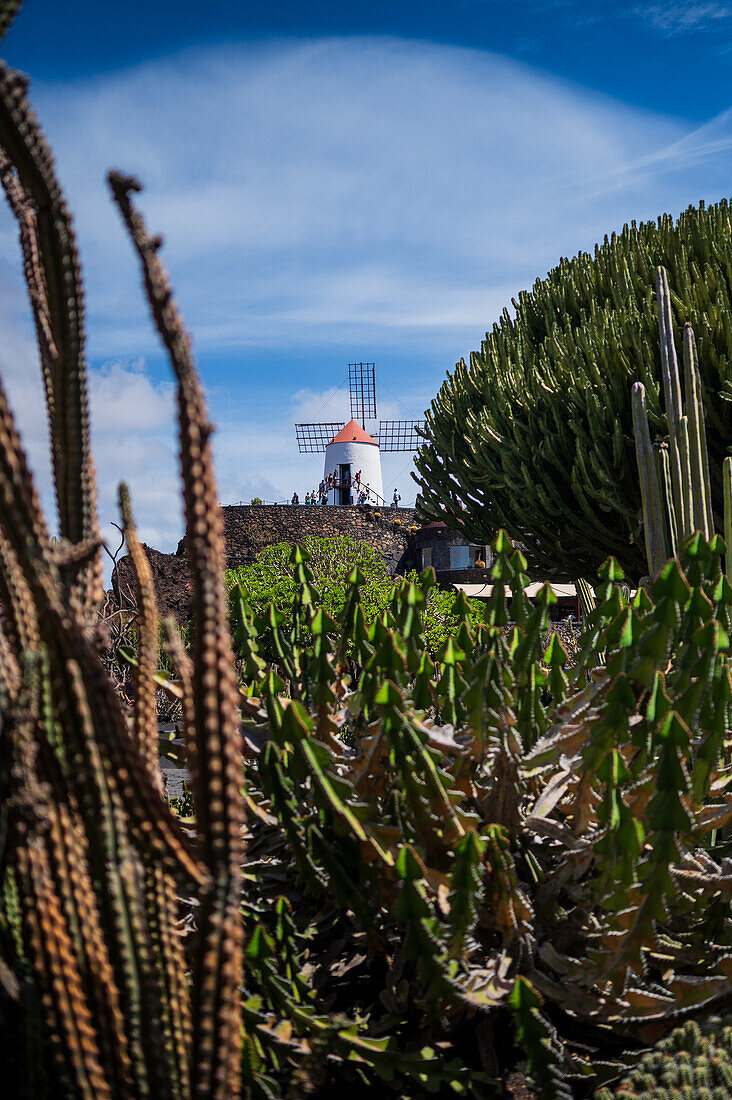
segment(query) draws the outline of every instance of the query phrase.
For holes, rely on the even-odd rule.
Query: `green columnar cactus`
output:
[[[690,458],[690,472],[692,484],[694,511],[693,529],[699,531],[707,539],[711,538],[714,528],[704,406],[703,402],[696,341],[692,327],[687,323],[684,327],[684,342],[683,347],[685,388],[689,422]]]
[[[711,1016],[701,1021],[690,1021],[675,1029],[642,1058],[616,1085],[598,1090],[594,1100],[674,1100],[678,1097],[690,1100],[727,1100],[732,1094],[732,1017]]]
[[[656,453],[652,448],[644,384],[637,382],[632,387],[633,426],[640,488],[648,570],[651,576],[656,576],[663,564],[696,531],[708,540],[714,533],[709,463],[696,342],[691,325],[685,324],[683,338],[684,372],[684,402],[672,325],[668,279],[662,267],[657,274],[659,326],[663,351],[663,371],[665,399],[668,412],[669,434],[668,448]],[[725,459],[723,474],[723,513],[725,534],[732,534],[732,499],[728,485],[729,459]]]
[[[726,549],[725,568],[727,578],[732,582],[732,458],[726,458],[723,465],[724,521],[724,533]]]
[[[633,420],[643,515],[643,521],[648,569],[651,576],[655,576],[670,555],[666,531],[666,511],[648,426],[645,387],[640,383],[634,383],[632,390],[632,402]]]
[[[661,374],[669,440],[668,445],[672,492],[677,525],[676,536],[677,543],[686,531],[692,529],[689,505],[689,456],[688,433],[683,418],[681,391],[676,350],[673,335],[673,322],[667,274],[663,268],[658,268],[656,284],[658,312],[659,339],[661,352]]]
[[[669,334],[690,322],[698,340],[699,393],[705,415],[711,482],[711,509],[721,530],[722,504],[721,467],[732,431],[729,366],[732,356],[732,282],[732,216],[728,202],[689,209],[675,221],[666,215],[654,223],[627,226],[588,254],[564,261],[515,301],[515,317],[507,309],[468,364],[459,362],[428,409],[424,444],[416,460],[424,510],[459,527],[476,543],[489,542],[501,526],[525,546],[530,569],[590,577],[611,552],[634,581],[645,572],[645,553],[637,522],[641,506],[634,451],[631,388],[636,380],[645,386],[652,444],[664,441],[677,426],[675,389],[670,413],[664,393]],[[665,267],[672,291],[665,295],[663,326],[667,340],[660,343],[653,289],[658,265]],[[679,443],[669,453],[674,502],[679,490]]]

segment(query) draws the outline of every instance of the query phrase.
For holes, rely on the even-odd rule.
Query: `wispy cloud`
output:
[[[464,0],[464,6],[472,6],[477,4],[510,3],[515,7],[519,2],[525,10],[540,14],[550,13],[561,25],[571,27],[591,26],[619,20],[639,21],[651,30],[667,37],[717,29],[721,23],[729,19],[732,14],[732,6],[717,0],[671,0],[664,4],[623,3],[618,0],[594,0],[590,3],[585,0]],[[531,27],[527,26],[526,41],[531,42]]]
[[[93,448],[99,494],[99,515],[104,539],[112,545],[117,536],[110,522],[118,520],[117,483],[124,479],[129,483],[143,539],[152,545],[169,547],[182,526],[177,479],[177,456],[173,438],[173,397],[171,384],[153,381],[146,372],[144,362],[115,361],[90,372],[89,385]],[[9,306],[20,304],[17,286],[0,286],[0,324],[4,333],[0,351],[0,373],[16,418],[22,430],[24,447],[35,475],[50,526],[55,531],[55,507],[52,490],[46,415],[35,347],[30,329]]]
[[[101,182],[110,163],[139,172],[147,184],[145,207],[151,223],[166,231],[168,258],[199,347],[276,344],[304,326],[320,339],[326,326],[429,331],[436,327],[484,324],[486,291],[494,287],[503,294],[553,254],[559,222],[568,249],[590,241],[587,236],[623,216],[624,210],[595,208],[586,201],[586,184],[597,175],[608,175],[678,136],[677,127],[501,58],[469,50],[393,40],[360,39],[197,51],[113,77],[36,91],[76,210],[90,273],[93,354],[135,354],[148,328],[141,303],[130,291],[133,264]]]
[[[715,2],[699,2],[673,3],[642,5],[632,9],[633,14],[649,24],[656,30],[666,35],[678,35],[718,27],[721,22],[729,19],[732,14],[732,9],[729,5]]]
[[[475,346],[512,297],[564,256],[589,247],[631,218],[644,219],[728,192],[731,175],[730,120],[725,114],[701,129],[626,106],[504,58],[465,49],[392,39],[329,39],[199,50],[91,80],[32,89],[77,218],[86,269],[96,441],[105,521],[112,513],[116,478],[130,479],[144,538],[172,549],[181,535],[170,383],[139,287],[139,272],[104,188],[103,175],[112,164],[140,174],[147,187],[141,201],[151,226],[166,233],[165,254],[196,348],[218,429],[216,444],[222,500],[281,499],[318,483],[322,459],[296,454],[293,420],[331,417],[342,398],[320,411],[315,406],[340,384],[349,358],[376,359],[385,416],[419,415],[455,360]],[[0,367],[11,374],[14,399],[44,486],[49,472],[42,464],[44,419],[28,327],[18,290],[19,270],[16,258],[0,263],[0,318],[5,330]],[[401,454],[386,460],[385,487],[398,476],[404,502],[411,497]],[[15,229],[4,214],[0,219],[0,257],[16,257]]]

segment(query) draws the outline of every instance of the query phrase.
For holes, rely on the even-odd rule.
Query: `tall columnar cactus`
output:
[[[27,101],[27,80],[0,63],[0,178],[19,227],[25,275],[35,322],[48,411],[61,540],[51,539],[6,397],[0,388],[0,777],[5,841],[0,868],[0,997],[9,1028],[3,1053],[23,1070],[16,1094],[97,1098],[104,1097],[233,1097],[239,1089],[242,926],[239,918],[243,813],[237,698],[223,584],[223,542],[212,463],[209,424],[189,345],[153,242],[128,199],[131,182],[114,176],[113,189],[141,258],[152,310],[178,378],[182,478],[197,624],[184,708],[199,814],[196,841],[183,832],[164,799],[159,767],[153,680],[158,627],[148,565],[136,536],[126,489],[121,491],[122,512],[138,585],[140,648],[134,713],[130,722],[100,662],[96,624],[101,571],[84,359],[83,292],[72,222],[54,173],[53,159]],[[198,898],[198,936],[190,963],[185,960],[177,930],[177,883]],[[0,4],[0,29],[5,30],[17,4]]]
[[[666,512],[657,463],[653,449],[648,425],[645,387],[640,383],[635,383],[632,392],[633,423],[635,436],[647,561],[649,574],[655,576],[670,554],[670,528],[667,532]]]
[[[4,142],[0,160],[0,181],[19,227],[25,279],[34,320],[47,405],[59,529],[62,545],[75,546],[75,558],[60,571],[72,597],[78,597],[92,613],[101,599],[101,566],[94,471],[91,455],[84,352],[84,305],[80,266],[70,214],[54,173],[52,157],[26,98],[26,78],[2,66],[3,93],[0,99],[0,121]]]
[[[649,429],[645,386],[637,381],[632,388],[633,426],[640,487],[648,572],[655,577],[669,556],[676,555],[683,542],[697,531],[708,541],[714,532],[709,463],[696,340],[690,323],[685,324],[683,335],[684,380],[683,393],[673,330],[668,279],[664,268],[659,268],[657,274],[657,293],[660,341],[663,353],[663,385],[669,428],[668,448],[654,452]],[[725,534],[732,534],[732,498],[728,487],[730,460],[726,458],[723,473],[723,513]]]
[[[193,1071],[196,1096],[235,1096],[239,1086],[238,1046],[240,1025],[239,990],[242,962],[242,926],[239,915],[244,815],[241,748],[239,741],[238,697],[231,641],[227,625],[228,607],[224,584],[225,557],[222,524],[217,495],[210,438],[212,432],[200,383],[193,362],[191,345],[173,299],[168,277],[157,255],[161,239],[151,237],[130,199],[130,192],[141,190],[137,180],[110,172],[109,183],[141,261],[146,290],[155,323],[168,350],[178,383],[178,401],[187,547],[193,582],[193,609],[196,623],[192,656],[192,730],[187,732],[186,742],[195,746],[194,793],[201,850],[211,881],[203,896],[199,921],[200,948],[193,973]]]
[[[730,363],[732,359],[732,218],[728,202],[688,209],[677,221],[666,215],[654,223],[627,226],[594,250],[562,262],[515,301],[515,315],[506,309],[468,365],[462,360],[448,376],[427,413],[425,442],[416,459],[425,510],[458,526],[476,543],[489,542],[501,526],[526,547],[530,568],[592,578],[609,552],[613,554],[633,580],[645,574],[645,553],[638,522],[641,505],[634,451],[631,390],[634,381],[645,385],[651,442],[667,442],[672,486],[677,495],[683,433],[677,388],[665,393],[671,383],[667,366],[674,330],[691,323],[698,345],[698,364],[693,371],[705,416],[711,489],[710,509],[720,530],[723,505],[722,465],[732,430]],[[667,269],[671,293],[665,283],[661,343],[653,289],[658,265]],[[697,363],[695,349],[688,347],[689,359]],[[668,432],[679,438],[672,448]]]

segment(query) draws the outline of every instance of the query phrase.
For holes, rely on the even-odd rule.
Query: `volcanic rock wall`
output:
[[[250,561],[269,545],[285,542],[294,544],[309,536],[323,537],[346,536],[366,542],[384,559],[391,573],[403,572],[407,560],[411,526],[420,524],[415,509],[374,508],[366,506],[330,506],[326,505],[298,506],[269,505],[255,506],[236,505],[223,507],[227,563],[231,567]]]
[[[294,544],[308,536],[327,537],[342,535],[366,542],[384,559],[391,574],[403,573],[416,564],[409,528],[420,523],[415,509],[376,509],[365,506],[299,506],[273,505],[251,506],[238,505],[222,507],[228,568],[251,562],[267,546],[283,542]],[[182,539],[175,554],[165,554],[145,546],[150,561],[161,616],[173,617],[183,625],[191,616],[190,577],[184,543]],[[118,600],[124,602],[135,589],[129,559],[126,555],[118,563],[112,578],[113,588]]]

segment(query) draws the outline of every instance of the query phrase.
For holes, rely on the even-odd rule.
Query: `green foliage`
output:
[[[668,449],[655,455],[651,444],[645,389],[642,383],[636,382],[632,389],[632,413],[641,496],[647,563],[650,576],[655,576],[669,557],[676,554],[678,546],[697,530],[708,540],[714,530],[711,483],[698,358],[694,333],[689,322],[684,326],[683,343],[684,383],[682,387],[674,336],[670,294],[666,271],[659,267],[657,275],[657,294],[662,356],[662,376],[668,427]],[[724,531],[731,523],[729,495],[725,488],[723,496]]]
[[[690,208],[675,221],[666,214],[655,223],[628,226],[588,254],[563,261],[515,302],[515,318],[506,311],[476,353],[449,375],[427,414],[426,441],[416,459],[425,508],[464,530],[472,542],[488,542],[502,526],[526,547],[532,568],[565,570],[574,577],[593,576],[608,554],[613,554],[633,579],[645,573],[644,550],[639,534],[640,493],[636,473],[630,390],[636,380],[645,385],[652,443],[668,439],[668,419],[662,408],[662,359],[653,289],[658,265],[666,267],[671,288],[670,309],[675,328],[690,322],[698,340],[700,396],[705,410],[713,509],[720,530],[723,492],[721,472],[732,428],[729,369],[732,352],[732,227],[729,204],[724,201],[715,206]]]
[[[387,608],[393,592],[393,583],[383,559],[366,543],[343,536],[324,538],[309,536],[301,544],[307,556],[313,584],[317,590],[319,605],[328,615],[339,615],[345,603],[349,576],[357,567],[365,577],[361,592],[362,611],[368,623]],[[264,548],[255,562],[226,572],[225,585],[230,592],[239,586],[249,608],[257,615],[267,612],[270,605],[285,615],[285,624],[290,626],[292,602],[297,587],[290,562],[292,548],[289,544],[281,543]]]
[[[426,645],[433,657],[438,654],[448,639],[455,636],[464,620],[461,611],[462,606],[461,601],[466,598],[456,590],[444,591],[435,585],[429,589],[425,606],[423,610],[424,634]],[[467,621],[472,628],[486,620],[486,610],[484,602],[474,599],[467,599]],[[416,571],[410,571],[407,575],[406,580],[415,584],[418,578]]]
[[[571,1094],[562,1075],[560,1067],[565,1058],[555,1030],[541,1013],[542,1000],[525,977],[519,975],[507,1003],[516,1016],[517,1039],[527,1054],[527,1063],[536,1084],[541,1090],[541,1095],[548,1098],[561,1097],[571,1100]]]
[[[179,817],[185,819],[189,819],[193,817],[194,813],[193,796],[188,782],[184,780],[182,792],[179,796],[169,798],[169,803],[172,808]]]
[[[690,1021],[675,1029],[648,1053],[615,1085],[598,1090],[595,1100],[670,1100],[679,1096],[691,1100],[726,1100],[732,1093],[732,1017],[711,1016],[698,1022]]]
[[[390,577],[383,559],[367,543],[341,536],[322,538],[312,536],[303,540],[302,549],[307,558],[308,580],[316,604],[326,615],[337,618],[342,615],[352,590],[349,579],[356,569],[362,578],[358,585],[358,615],[368,627],[387,610],[399,589],[402,580]],[[238,607],[242,604],[255,620],[262,654],[276,660],[278,642],[271,632],[289,632],[293,626],[292,611],[298,582],[292,568],[292,547],[288,544],[278,544],[266,548],[253,564],[226,571],[225,579],[234,623],[244,623]],[[448,639],[457,635],[463,621],[473,626],[485,621],[485,605],[479,600],[468,600],[463,608],[464,597],[456,591],[442,591],[434,583],[426,587],[426,602],[422,609],[423,641],[432,656],[436,657]],[[308,645],[310,638],[307,623],[303,621],[301,630]],[[405,579],[414,585],[418,580],[418,574],[412,570]],[[352,645],[348,653],[354,654]]]
[[[250,938],[261,929],[273,938],[284,897],[291,917],[291,947],[248,959],[245,987],[262,1074],[281,1088],[299,1074],[325,1093],[348,1082],[407,1096],[467,1086],[470,1095],[492,1095],[511,1067],[523,1063],[543,1096],[569,1097],[575,1077],[585,1090],[618,1072],[663,1020],[700,1010],[729,989],[730,927],[725,863],[732,819],[729,759],[730,665],[727,623],[732,592],[721,572],[721,540],[691,539],[647,591],[628,598],[617,563],[607,563],[575,667],[568,671],[558,642],[544,648],[549,590],[532,605],[524,596],[525,561],[503,534],[495,541],[494,587],[485,622],[470,624],[466,606],[457,609],[460,625],[439,654],[439,677],[424,650],[423,616],[430,590],[431,574],[402,582],[388,610],[368,627],[358,609],[359,576],[354,574],[340,619],[333,623],[311,605],[306,555],[293,554],[300,587],[291,622],[309,619],[316,644],[308,661],[290,637],[281,636],[284,679],[262,666],[248,685],[244,711],[251,744],[260,730],[260,751],[249,767],[249,799],[253,813],[243,913]],[[388,1047],[354,1056],[331,1039],[336,1027],[363,1043],[389,1038]],[[249,655],[258,643],[254,621],[242,610]],[[360,651],[357,670],[342,659],[350,638]],[[326,1064],[312,1052],[327,1032],[331,1055]],[[412,1051],[432,1051],[415,1079]],[[514,1029],[515,1043],[494,1044],[494,1036]],[[507,633],[507,603],[512,598],[516,625]]]

